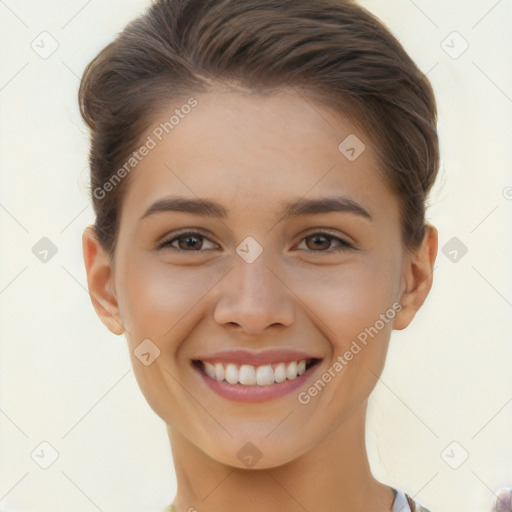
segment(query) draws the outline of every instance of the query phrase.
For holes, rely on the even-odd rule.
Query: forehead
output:
[[[178,103],[155,116],[142,141],[151,139],[153,147],[134,168],[123,204],[123,215],[142,215],[151,203],[168,195],[177,195],[198,198],[214,198],[226,205],[227,210],[260,211],[263,205],[269,212],[282,206],[283,199],[303,197],[316,198],[336,193],[358,202],[365,202],[371,210],[392,200],[390,192],[377,172],[372,141],[363,133],[342,116],[296,92],[287,90],[265,96],[246,92],[218,91],[194,96],[195,107],[181,109]]]

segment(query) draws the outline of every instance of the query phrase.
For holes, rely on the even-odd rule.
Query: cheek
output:
[[[304,271],[291,287],[301,299],[307,307],[305,311],[314,312],[308,314],[311,319],[322,332],[327,339],[331,340],[335,352],[344,352],[359,335],[376,324],[383,335],[389,335],[395,311],[392,307],[396,299],[397,283],[400,275],[398,263],[390,259],[380,258],[361,260],[337,267],[319,267]],[[386,315],[382,326],[381,315]]]
[[[188,267],[177,267],[162,263],[148,257],[128,259],[119,269],[118,301],[122,317],[133,343],[145,338],[153,339],[162,348],[166,347],[171,331],[173,339],[182,330],[187,321],[200,311],[202,306],[201,300],[215,285],[219,279],[218,274],[210,268]]]
[[[189,269],[164,264],[146,256],[138,257],[133,256],[120,261],[117,268],[116,285],[119,306],[123,322],[126,327],[126,336],[135,377],[146,400],[155,413],[166,421],[177,422],[179,418],[173,417],[174,411],[169,409],[169,403],[185,403],[189,398],[180,385],[175,384],[177,366],[172,362],[178,357],[180,344],[186,339],[200,315],[204,313],[201,299],[218,279],[215,274]],[[159,350],[157,357],[147,366],[137,358],[138,348],[142,341],[150,339]],[[155,354],[153,346],[150,346],[151,358]]]
[[[336,272],[331,273],[328,280],[320,280],[320,286],[310,289],[308,305],[312,308],[319,320],[316,324],[330,344],[332,352],[321,379],[325,378],[334,385],[327,384],[331,391],[325,394],[326,407],[342,415],[367,399],[374,388],[384,367],[394,318],[396,314],[395,293],[397,280],[399,275],[398,268],[393,271],[393,264],[385,265],[381,259],[378,264],[347,267]]]

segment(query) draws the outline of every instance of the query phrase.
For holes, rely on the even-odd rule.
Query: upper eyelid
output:
[[[156,245],[161,245],[161,244],[170,242],[175,240],[175,239],[183,237],[187,235],[200,235],[201,237],[210,239],[211,234],[206,234],[200,230],[196,229],[182,230],[165,235],[162,236],[157,240]]]

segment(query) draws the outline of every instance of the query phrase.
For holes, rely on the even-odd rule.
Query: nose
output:
[[[237,256],[234,267],[221,282],[221,294],[215,306],[214,319],[219,325],[230,325],[238,326],[243,331],[249,334],[261,334],[270,326],[288,326],[292,324],[294,317],[293,293],[275,269],[267,265],[264,255],[265,251],[255,261],[249,263]]]

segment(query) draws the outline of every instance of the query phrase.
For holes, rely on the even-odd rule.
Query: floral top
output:
[[[404,492],[400,490],[392,489],[395,493],[395,499],[392,508],[389,512],[430,512],[429,510],[422,506],[419,502],[415,501]],[[176,512],[175,508],[171,505],[162,512]],[[193,508],[189,510],[194,510]]]
[[[395,499],[391,512],[430,512],[429,510],[422,506],[419,502],[415,501],[404,492],[400,490],[392,489],[396,492]]]

